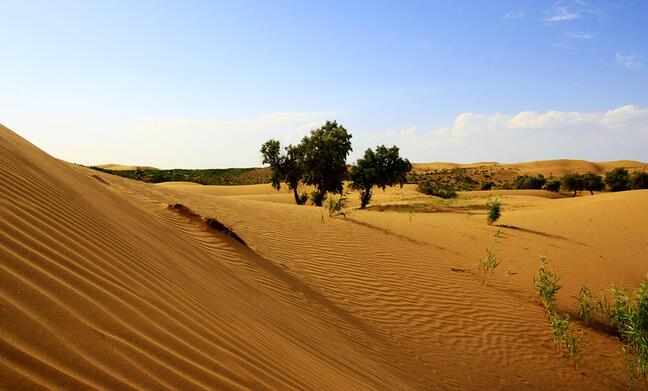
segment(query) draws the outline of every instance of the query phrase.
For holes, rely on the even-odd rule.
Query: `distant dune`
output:
[[[158,170],[158,168],[147,166],[134,166],[130,165],[110,164],[105,164],[101,165],[97,165],[96,167],[108,170],[122,171],[131,170]]]
[[[269,184],[246,186],[207,186],[183,183],[147,184],[56,160],[0,125],[0,389],[207,389],[334,390],[539,389],[601,390],[626,389],[618,341],[603,328],[574,323],[586,339],[584,358],[578,372],[552,342],[552,333],[532,285],[541,255],[547,256],[550,267],[561,275],[557,309],[575,315],[574,297],[583,282],[596,292],[611,285],[637,287],[648,269],[648,190],[567,197],[540,191],[504,190],[463,193],[453,201],[418,194],[415,184],[376,192],[373,205],[386,205],[385,211],[353,209],[348,218],[331,217],[321,207],[292,205],[290,192],[275,192]],[[557,168],[630,166],[629,162],[591,163],[573,160],[514,164],[516,170],[548,170],[558,176]],[[485,286],[474,266],[488,248],[493,249],[502,263]],[[503,201],[503,217],[493,226],[486,225],[483,205],[492,196]],[[351,194],[352,207],[357,205],[357,195]]]

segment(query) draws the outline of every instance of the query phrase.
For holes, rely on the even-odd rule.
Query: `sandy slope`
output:
[[[551,200],[542,192],[476,192],[463,195],[456,203],[470,212],[408,214],[392,211],[353,211],[349,219],[331,218],[321,208],[292,205],[290,193],[276,193],[267,185],[229,187],[176,184],[148,185],[54,160],[5,129],[0,129],[0,254],[3,260],[0,278],[0,387],[114,388],[385,389],[624,389],[617,342],[603,332],[583,327],[588,342],[581,372],[576,370],[553,347],[550,330],[533,291],[532,280],[541,254],[548,256],[550,265],[561,273],[563,286],[558,303],[562,310],[573,311],[572,296],[582,281],[597,289],[616,283],[636,286],[648,269],[648,190]],[[376,204],[429,202],[451,207],[406,187],[375,193]],[[496,250],[503,264],[485,287],[473,268],[488,246]],[[232,228],[248,246],[205,227],[202,219],[169,209],[169,203],[180,203],[203,217],[211,217]],[[495,194],[505,202],[504,216],[496,227],[484,224],[483,210],[469,208]]]
[[[135,166],[131,165],[111,164],[106,164],[102,165],[98,165],[97,167],[104,169],[111,170],[123,170],[121,171],[128,170],[155,170],[158,168],[147,166]]]

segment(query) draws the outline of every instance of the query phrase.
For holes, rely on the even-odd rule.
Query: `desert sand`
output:
[[[648,270],[648,190],[566,197],[539,191],[503,191],[465,192],[452,203],[417,193],[413,185],[376,192],[371,210],[352,209],[349,217],[331,217],[322,208],[294,205],[286,188],[277,193],[270,185],[206,186],[184,183],[144,184],[54,159],[5,127],[0,129],[0,389],[265,389],[286,390],[575,389],[604,390],[625,388],[619,342],[605,331],[575,323],[587,340],[583,361],[578,370],[554,346],[550,329],[532,283],[542,255],[561,276],[558,309],[574,314],[573,297],[584,282],[596,292],[613,284],[636,288]],[[494,249],[503,262],[484,286],[474,267],[487,248]],[[482,204],[494,195],[504,202],[503,217],[493,226],[486,225]],[[535,167],[559,175],[559,170],[573,170],[557,162],[549,167]],[[225,225],[239,240],[220,230]],[[412,205],[411,213],[397,205]],[[351,207],[359,201],[354,193]]]

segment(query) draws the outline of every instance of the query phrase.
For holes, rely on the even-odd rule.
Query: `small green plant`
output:
[[[548,319],[553,331],[553,340],[560,350],[566,338],[569,325],[569,315],[565,314],[561,314],[552,310],[550,310],[548,314]]]
[[[577,303],[577,309],[579,318],[587,323],[591,322],[594,318],[597,308],[597,303],[595,299],[594,299],[590,290],[587,286],[583,285],[580,288],[578,296],[576,297]]]
[[[501,261],[497,257],[493,250],[489,249],[485,249],[487,253],[485,257],[481,259],[477,266],[478,270],[482,275],[482,284],[485,285],[488,277],[493,275],[496,268],[500,265]]]
[[[415,206],[413,203],[409,203],[411,204],[408,204],[408,209],[409,221],[413,221],[412,220],[415,214]]]
[[[621,340],[626,344],[623,348],[624,356],[627,366],[627,375],[631,383],[639,380],[648,381],[648,279],[644,279],[638,290],[632,294],[626,289],[611,288],[612,302],[608,304],[605,298],[600,301],[600,309],[602,314],[612,326],[616,328]]]
[[[501,216],[501,202],[496,199],[487,203],[486,202],[487,214],[487,222],[490,226],[491,225],[498,220]]]
[[[542,256],[541,259],[541,263],[539,271],[534,278],[534,284],[539,295],[547,311],[551,309],[557,293],[561,287],[559,284],[560,277],[554,272],[547,268],[546,261],[546,257]]]
[[[566,335],[565,334],[564,344],[567,356],[573,362],[574,369],[578,369],[578,364],[582,358],[583,350],[583,336],[582,332],[568,331]]]
[[[349,214],[349,212],[344,210],[346,207],[348,202],[348,198],[343,195],[341,195],[337,200],[332,197],[327,198],[327,203],[325,207],[328,211],[329,217],[336,216],[342,216],[346,218]]]

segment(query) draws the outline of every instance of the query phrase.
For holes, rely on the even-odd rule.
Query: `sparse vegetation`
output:
[[[537,292],[541,299],[543,304],[548,312],[552,307],[556,296],[561,287],[559,284],[560,277],[546,266],[546,257],[541,257],[541,262],[539,270],[537,274],[534,278],[534,283]]]
[[[425,180],[420,182],[419,182],[417,190],[422,193],[429,195],[440,197],[445,199],[457,197],[457,191],[452,185]]]
[[[494,251],[487,248],[485,257],[481,259],[477,266],[478,271],[482,274],[482,285],[485,285],[488,277],[493,275],[495,271],[501,262],[497,257]]]
[[[329,197],[327,203],[325,207],[328,211],[329,217],[336,216],[341,216],[346,217],[349,215],[349,211],[345,211],[348,202],[348,198],[344,195],[340,195],[340,196],[337,200],[333,197]]]
[[[497,221],[501,216],[501,202],[497,199],[494,200],[487,203],[486,202],[487,214],[487,223],[490,225]]]
[[[579,291],[579,295],[576,297],[577,301],[577,310],[579,318],[587,323],[591,322],[594,318],[596,313],[597,307],[597,303],[595,299],[594,299],[590,290],[586,285],[582,285]]]
[[[399,148],[395,146],[387,148],[383,145],[376,148],[375,152],[371,149],[366,150],[363,158],[358,159],[355,165],[351,167],[350,174],[350,189],[360,191],[361,209],[364,209],[371,199],[373,187],[377,187],[384,190],[388,186],[400,185],[402,187],[407,181],[407,173],[411,170],[412,166],[408,160],[404,159],[399,156]]]
[[[125,170],[111,170],[93,166],[92,169],[102,172],[135,180],[151,183],[174,182],[191,182],[206,185],[236,185],[251,184],[268,183],[269,177],[267,169],[255,168],[238,168],[216,169],[173,169],[169,170],[151,169]]]

